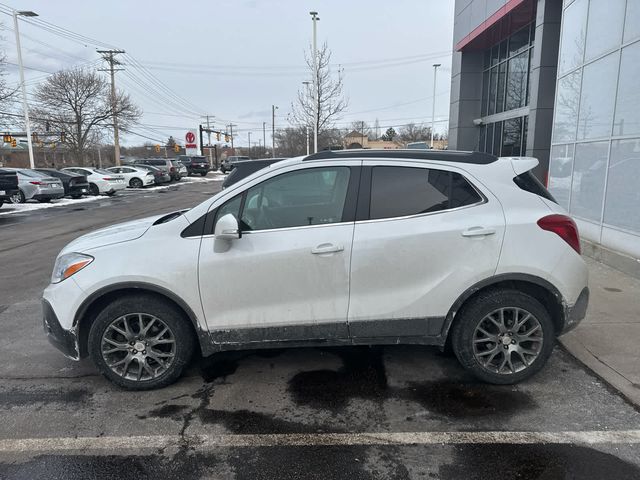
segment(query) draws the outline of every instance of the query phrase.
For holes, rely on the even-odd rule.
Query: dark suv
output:
[[[199,174],[202,176],[206,176],[206,175],[210,169],[210,165],[206,157],[202,156],[190,156],[182,155],[177,158],[182,164],[186,166],[189,175],[195,174]]]
[[[135,161],[135,164],[144,164],[154,166],[167,171],[170,176],[172,181],[178,181],[182,178],[178,169],[173,163],[171,159],[153,158],[148,159],[140,159]]]

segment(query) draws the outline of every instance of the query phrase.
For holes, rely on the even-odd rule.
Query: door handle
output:
[[[311,250],[311,254],[324,254],[340,252],[344,250],[344,246],[325,243],[326,244],[321,244]]]
[[[483,236],[494,235],[497,231],[493,228],[487,228],[479,226],[475,226],[467,229],[462,232],[462,236],[466,237]]]

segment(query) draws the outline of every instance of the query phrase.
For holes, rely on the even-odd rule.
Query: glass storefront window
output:
[[[507,64],[508,63],[504,62],[499,65],[498,70],[497,94],[496,107],[495,113],[501,112],[505,110],[505,96],[506,70]]]
[[[555,114],[553,134],[553,142],[565,142],[575,140],[578,116],[582,71],[578,70],[562,78],[558,82],[555,104]]]
[[[562,75],[583,63],[583,58],[585,43],[586,24],[588,4],[588,0],[576,0],[564,10],[563,15],[562,31],[558,70],[558,74]]]
[[[591,139],[610,136],[611,134],[615,102],[615,96],[619,58],[619,53],[615,52],[595,62],[589,64],[584,67],[578,121],[577,139]]]
[[[500,155],[505,156],[521,156],[522,132],[522,116],[504,121],[502,145]]]
[[[506,90],[506,103],[505,110],[509,110],[519,108],[526,104],[527,83],[529,67],[529,52],[525,51],[509,60],[508,65],[509,67]]]
[[[640,233],[640,189],[637,182],[640,177],[640,138],[636,139],[613,141],[611,147],[604,215],[603,223]]]
[[[605,176],[607,161],[609,141],[581,143],[575,145],[575,153],[570,204],[570,212],[579,217],[599,223],[601,218]]]
[[[586,42],[585,61],[592,59],[614,48],[619,47],[622,39],[622,32],[625,14],[625,6],[626,0],[610,0],[604,1],[600,0],[596,1],[591,0],[589,8]],[[629,0],[632,2],[637,2],[637,0]]]
[[[529,47],[529,34],[530,26],[526,26],[528,27],[523,28],[511,35],[509,39],[509,57],[517,54],[525,48]]]
[[[493,123],[481,126],[479,130],[479,151],[491,153],[500,156],[521,156],[525,154],[526,148],[526,130],[528,117],[524,116]]]
[[[561,206],[568,210],[569,208],[569,200],[571,189],[571,185],[573,166],[573,162],[574,144],[556,145],[551,148],[550,156],[548,188]]]
[[[638,88],[638,80],[640,77],[640,42],[638,42],[622,49],[615,117],[613,129],[613,135],[621,135],[640,134],[640,88]]]

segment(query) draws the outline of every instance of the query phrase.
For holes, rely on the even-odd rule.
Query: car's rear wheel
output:
[[[207,172],[202,172],[200,173],[202,177],[206,176],[207,174]]]
[[[15,204],[21,203],[25,203],[26,199],[24,193],[20,190],[15,194],[10,197],[11,202]]]
[[[527,294],[514,290],[495,290],[478,296],[465,305],[458,314],[451,332],[453,349],[461,364],[477,377],[487,382],[497,384],[514,384],[531,376],[542,368],[551,354],[555,341],[555,329],[549,313],[539,301]]]
[[[181,375],[191,359],[194,348],[194,338],[183,314],[172,304],[162,298],[148,295],[131,295],[115,300],[100,313],[91,327],[89,335],[89,354],[103,375],[119,386],[132,390],[145,390],[163,387],[175,382]]]
[[[89,191],[91,195],[96,196],[100,194],[100,193],[99,189],[97,185],[93,183],[92,182],[89,186]]]
[[[43,203],[49,203],[51,202],[51,198],[41,198],[43,199],[38,199],[38,202]]]
[[[130,187],[135,188],[141,188],[143,187],[143,183],[141,179],[137,178],[132,178],[130,181]]]

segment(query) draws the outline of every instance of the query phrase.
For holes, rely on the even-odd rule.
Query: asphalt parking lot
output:
[[[39,296],[48,281],[56,253],[74,237],[101,226],[193,206],[219,190],[221,181],[182,183],[163,190],[132,191],[88,202],[0,215],[0,377],[0,478],[16,479],[99,478],[206,478],[269,479],[274,478],[507,479],[640,479],[640,412],[558,347],[544,370],[534,378],[516,386],[497,387],[479,383],[460,368],[454,357],[430,348],[408,346],[273,350],[224,354],[197,361],[179,383],[158,391],[137,393],[122,391],[97,374],[89,362],[76,363],[64,358],[47,342],[42,331]]]

